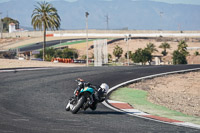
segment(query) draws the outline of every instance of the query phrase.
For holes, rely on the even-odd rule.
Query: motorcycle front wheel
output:
[[[72,113],[75,114],[78,112],[83,105],[86,100],[86,97],[84,95],[82,96],[81,97],[78,101],[73,107],[71,110]]]
[[[65,109],[66,111],[70,111],[70,99]]]

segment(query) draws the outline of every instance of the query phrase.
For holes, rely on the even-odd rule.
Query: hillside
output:
[[[62,0],[50,2],[56,7],[61,18],[61,29],[85,29],[85,12],[87,11],[90,13],[89,18],[89,29],[106,29],[106,14],[109,18],[109,29],[120,29],[124,28],[142,30],[156,30],[160,29],[165,30],[200,30],[200,25],[199,27],[200,19],[199,14],[200,10],[200,6],[195,5],[177,4],[169,4],[160,2],[146,1],[119,0],[106,1],[104,0],[80,0],[73,2],[69,2]],[[0,8],[3,13],[3,17],[7,15],[15,19],[19,20],[21,26],[31,27],[31,15],[35,4],[36,6],[36,0],[12,0],[8,2],[0,3]]]

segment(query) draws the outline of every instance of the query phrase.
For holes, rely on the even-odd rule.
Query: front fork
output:
[[[80,89],[81,88],[77,88],[74,92],[74,98],[75,98],[79,97]],[[93,95],[91,95],[89,96],[90,100],[89,104],[92,104],[94,102]]]

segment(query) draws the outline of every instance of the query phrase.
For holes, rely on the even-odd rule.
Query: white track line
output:
[[[41,70],[54,69],[52,68],[26,68],[20,69],[12,68],[14,69],[4,70],[0,70],[0,73],[7,72],[15,72],[24,71],[28,71]]]

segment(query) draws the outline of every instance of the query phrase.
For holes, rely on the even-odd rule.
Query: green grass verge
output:
[[[71,45],[75,44],[82,43],[86,42],[86,40],[78,40],[80,41],[75,41],[71,42],[61,43],[50,47],[57,48],[58,47]],[[20,46],[13,49],[19,48],[23,48],[34,44],[27,44],[22,46]],[[88,41],[91,42],[89,41],[99,40],[97,39],[89,39]]]
[[[79,40],[80,41],[66,42],[66,43],[61,43],[53,46],[50,46],[54,48],[60,47],[61,46],[73,45],[73,44],[83,43],[86,42],[86,40]],[[20,46],[15,48],[16,49],[16,48],[22,48],[33,45],[33,44],[26,44],[26,45]],[[93,40],[92,39],[87,41],[93,41],[94,39]],[[35,43],[34,44],[35,44]]]
[[[85,40],[80,40],[78,41],[74,41],[70,42],[62,43],[52,46],[53,48],[57,48],[58,47],[71,45],[76,44],[83,43],[87,41]],[[88,42],[93,41],[96,39],[91,39],[89,40],[88,41]]]
[[[119,101],[125,102],[130,104],[135,108],[153,115],[170,118],[173,119],[182,121],[186,122],[190,122],[195,124],[199,124],[200,126],[200,119],[199,117],[191,116],[187,115],[177,111],[171,110],[163,106],[157,105],[150,102],[147,99],[148,92],[146,91],[133,89],[131,88],[122,88],[118,89],[111,94],[110,99],[114,100]]]

